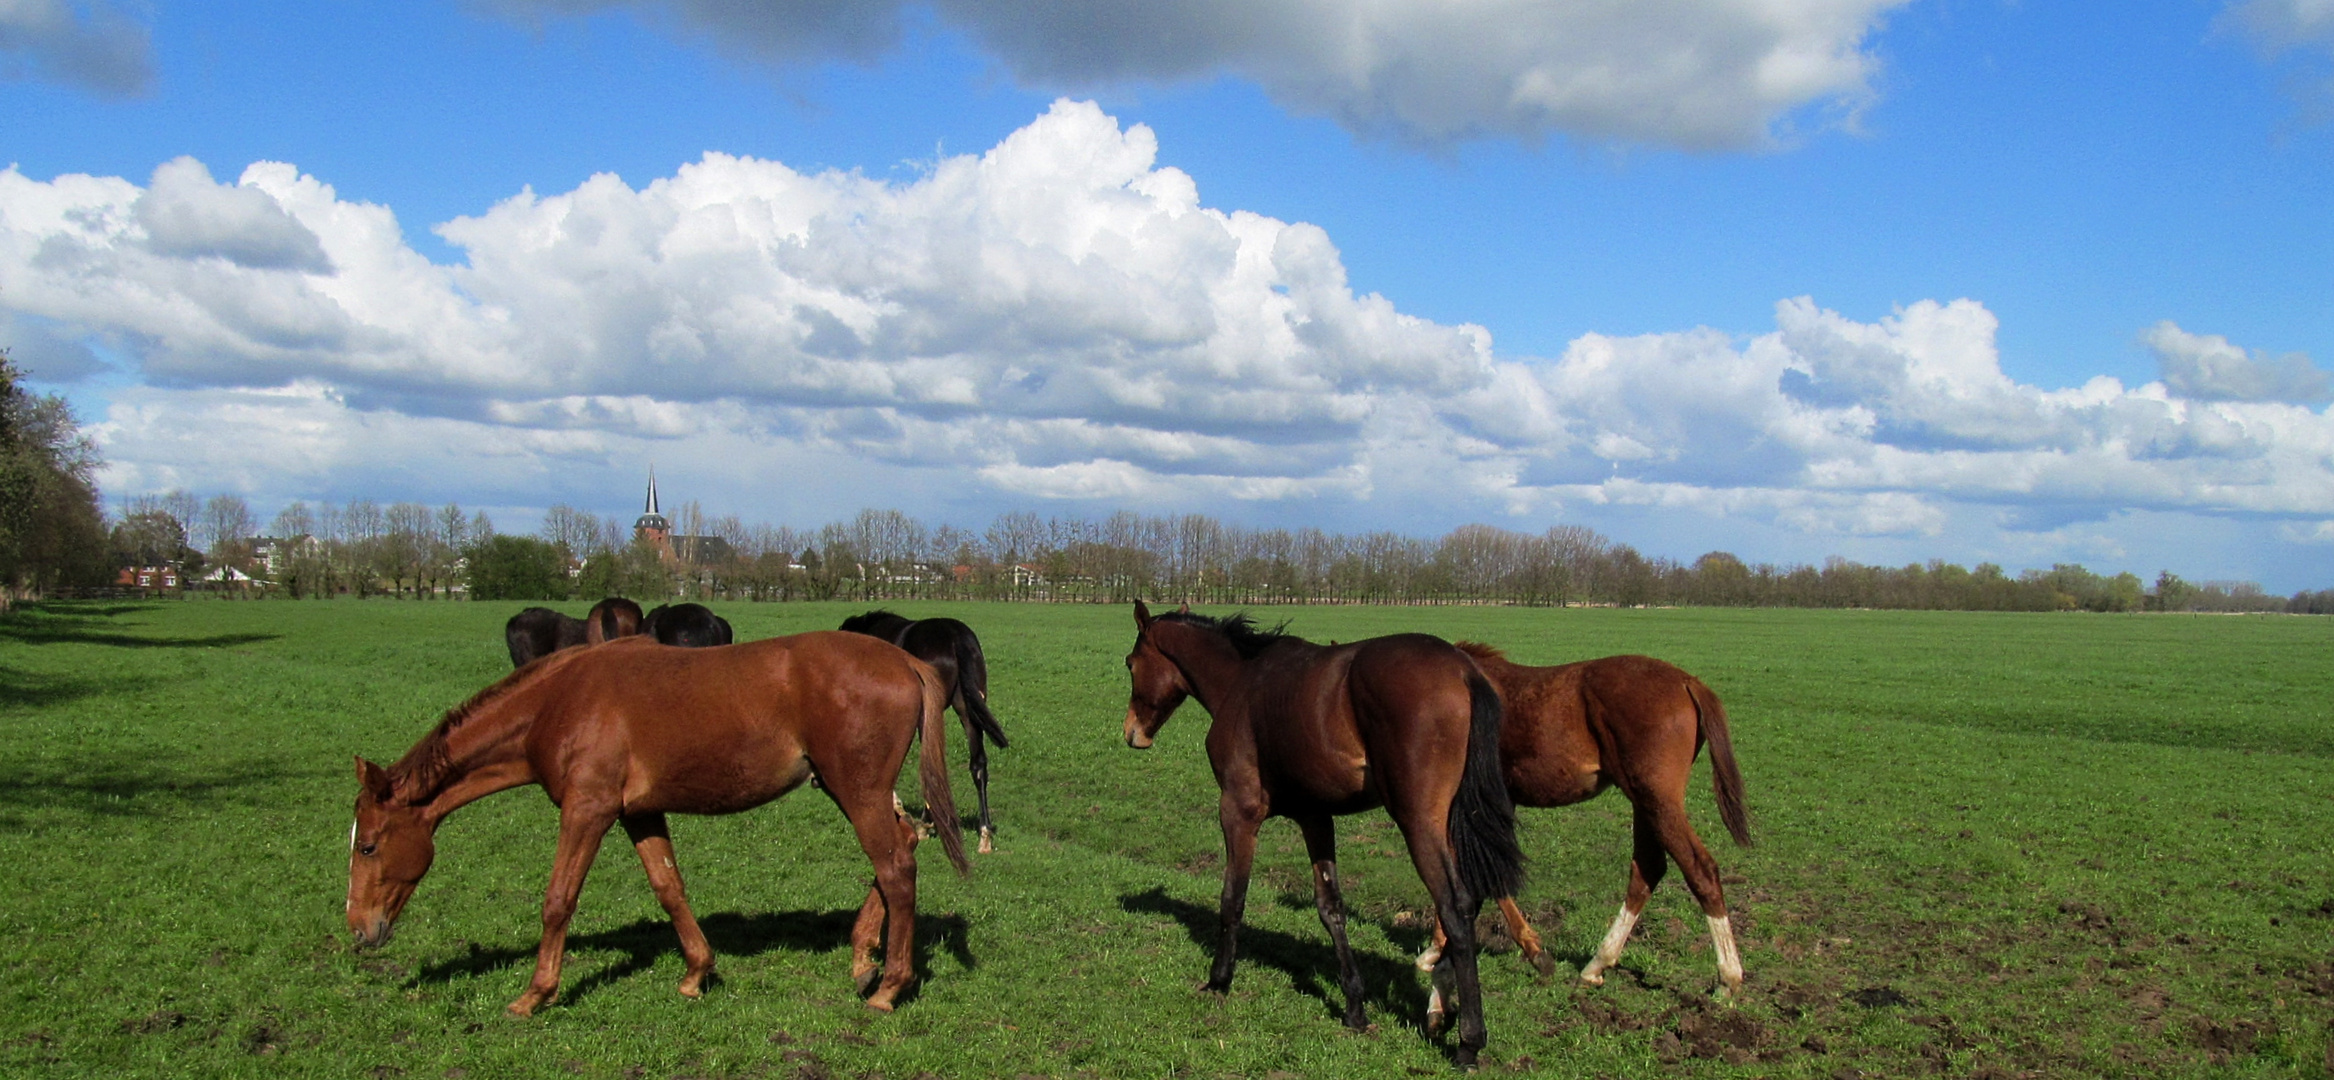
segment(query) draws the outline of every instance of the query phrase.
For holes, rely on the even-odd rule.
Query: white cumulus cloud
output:
[[[436,228],[466,259],[437,265],[408,247],[389,208],[349,201],[289,164],[260,162],[225,184],[188,158],[163,164],[148,182],[0,171],[0,330],[20,337],[57,379],[94,367],[96,347],[141,382],[98,422],[113,491],[222,487],[283,495],[362,482],[365,495],[456,484],[487,503],[553,500],[651,458],[720,475],[734,490],[843,501],[824,515],[923,495],[997,509],[1052,498],[1163,507],[1259,502],[1451,516],[1587,509],[1681,513],[1817,537],[1932,537],[1974,519],[2030,537],[2130,513],[2278,519],[2297,541],[2334,517],[2334,427],[2316,371],[2161,323],[2145,336],[2165,359],[2165,380],[2131,388],[2104,376],[2070,389],[2024,385],[2001,370],[1995,316],[1976,300],[1920,301],[1866,323],[1798,297],[1777,304],[1773,328],[1746,338],[1707,328],[1625,337],[1588,333],[1551,359],[1499,355],[1483,327],[1434,323],[1351,287],[1332,238],[1315,226],[1206,206],[1192,176],[1157,165],[1154,133],[1067,100],[982,154],[948,158],[899,183],[713,153],[639,189],[603,175],[561,194],[525,192]]]

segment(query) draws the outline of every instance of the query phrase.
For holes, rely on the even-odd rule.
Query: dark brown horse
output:
[[[1007,737],[986,703],[987,679],[985,656],[976,635],[967,624],[952,618],[910,619],[887,610],[878,609],[845,619],[839,629],[885,639],[932,665],[940,675],[963,728],[970,748],[969,769],[976,785],[979,804],[979,853],[991,853],[993,832],[988,794],[988,759],[984,739],[995,742],[1000,749],[1008,747]]]
[[[703,605],[685,602],[680,604],[660,605],[639,621],[639,632],[667,645],[686,647],[707,647],[733,644],[732,625]]]
[[[360,758],[346,916],[360,948],[381,944],[432,861],[436,827],[453,810],[496,791],[537,782],[561,810],[557,852],[543,910],[543,933],[533,980],[508,1009],[526,1016],[556,996],[566,933],[586,873],[609,826],[621,822],[679,936],[687,967],[680,993],[697,997],[715,959],[689,908],[667,831],[666,813],[731,813],[762,805],[813,778],[848,818],[876,872],[853,932],[853,976],[863,994],[874,981],[873,951],[881,937],[885,963],[867,1005],[887,1012],[913,978],[916,831],[898,810],[893,788],[912,740],[921,732],[920,781],[950,860],[968,871],[945,771],[943,697],[932,669],[897,649],[860,635],[820,632],[713,649],[673,649],[639,638],[557,653],[510,674],[455,709],[387,770]]]
[[[1707,917],[1724,995],[1738,989],[1743,976],[1717,866],[1686,817],[1684,797],[1694,762],[1705,740],[1711,749],[1713,787],[1721,818],[1738,844],[1751,845],[1741,777],[1732,751],[1725,710],[1717,697],[1701,680],[1662,660],[1630,654],[1551,667],[1519,666],[1490,646],[1464,641],[1460,645],[1499,688],[1506,710],[1500,750],[1508,791],[1517,805],[1541,807],[1572,805],[1618,786],[1633,804],[1635,844],[1624,905],[1595,955],[1581,970],[1582,981],[1601,986],[1605,970],[1615,964],[1653,889],[1674,859]],[[1510,895],[1500,896],[1499,906],[1525,958],[1545,973],[1553,969],[1539,940]],[[1434,962],[1442,937],[1418,960],[1422,968]]]
[[[642,610],[636,602],[620,597],[609,597],[594,605],[585,619],[579,620],[548,608],[536,607],[526,608],[506,622],[506,641],[515,669],[531,660],[561,649],[586,644],[595,644],[641,632]]]
[[[1134,611],[1139,636],[1126,661],[1132,688],[1123,730],[1128,745],[1143,749],[1186,696],[1196,698],[1213,718],[1206,744],[1221,791],[1219,815],[1227,849],[1217,951],[1206,989],[1224,993],[1231,983],[1257,831],[1267,816],[1288,816],[1300,826],[1313,867],[1318,913],[1336,948],[1349,1028],[1364,1028],[1363,984],[1346,936],[1336,872],[1333,817],[1384,806],[1400,830],[1451,939],[1435,971],[1426,1027],[1431,1035],[1443,1024],[1446,986],[1455,992],[1459,1017],[1458,1065],[1472,1066],[1485,1042],[1472,927],[1483,898],[1516,892],[1523,876],[1511,805],[1502,782],[1497,746],[1502,710],[1495,690],[1466,655],[1439,638],[1411,633],[1325,647],[1279,632],[1258,630],[1245,616],[1216,619],[1181,611],[1154,618],[1140,601]]]

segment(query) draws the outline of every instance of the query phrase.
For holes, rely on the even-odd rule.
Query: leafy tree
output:
[[[560,600],[569,597],[568,555],[558,546],[530,536],[496,535],[474,545],[467,551],[467,584],[470,597],[475,600]]]
[[[37,595],[56,585],[102,584],[108,576],[104,522],[93,477],[99,461],[94,441],[79,431],[78,423],[61,396],[34,396],[19,385],[20,374],[0,348],[0,611],[15,597]]]

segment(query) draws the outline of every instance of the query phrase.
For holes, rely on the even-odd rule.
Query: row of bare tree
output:
[[[672,517],[678,542],[661,551],[635,539],[627,522],[565,505],[550,507],[536,536],[570,562],[575,595],[690,596],[703,599],[1009,599],[1123,603],[1139,597],[1250,605],[1297,602],[1573,604],[1834,607],[1982,610],[2311,610],[2315,593],[2280,599],[2244,583],[2189,584],[2167,570],[2151,586],[2133,574],[2099,575],[2074,564],[2013,574],[1992,563],[1970,568],[1938,561],[1893,568],[1833,558],[1820,565],[1751,563],[1717,551],[1688,563],[1646,554],[1575,524],[1530,533],[1471,523],[1437,538],[1243,526],[1198,514],[1152,516],[1123,511],[1098,519],[1009,512],[979,533],[949,525],[929,526],[898,510],[865,510],[846,520],[806,529],[706,516],[693,501]],[[155,551],[174,542],[262,579],[270,591],[290,596],[451,595],[467,551],[494,532],[484,513],[410,503],[292,503],[275,516],[264,539],[252,536],[254,517],[241,499],[173,494],[131,500],[116,533],[155,536]]]

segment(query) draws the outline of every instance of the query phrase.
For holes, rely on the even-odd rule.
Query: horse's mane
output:
[[[905,622],[913,622],[887,609],[877,608],[845,619],[839,628],[848,632],[864,632],[886,620],[895,619]]]
[[[1179,610],[1158,616],[1156,621],[1172,621],[1214,630],[1225,636],[1243,660],[1252,659],[1270,647],[1285,640],[1303,640],[1287,632],[1285,621],[1268,629],[1260,628],[1246,612],[1219,618]]]
[[[409,806],[436,796],[454,766],[448,741],[451,734],[478,711],[530,683],[543,672],[554,666],[553,658],[581,650],[562,650],[537,659],[501,678],[447,711],[436,726],[387,770],[393,788]]]
[[[1508,660],[1503,651],[1485,643],[1463,640],[1454,643],[1456,648],[1478,660]]]

